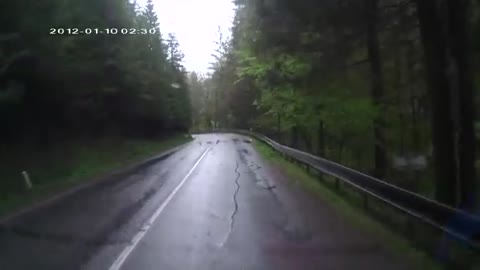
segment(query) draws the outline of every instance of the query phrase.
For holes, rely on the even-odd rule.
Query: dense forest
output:
[[[163,35],[151,0],[144,8],[129,0],[41,1],[20,0],[1,2],[0,8],[0,140],[2,149],[15,150],[16,145],[47,147],[63,141],[114,136],[129,138],[160,138],[181,132],[222,128],[253,129],[286,144],[346,165],[410,190],[429,196],[451,206],[471,209],[478,205],[479,189],[476,170],[479,122],[475,107],[480,102],[478,88],[480,81],[478,62],[480,54],[480,0],[296,0],[234,0],[236,8],[231,37],[219,36],[210,74],[188,73],[182,65],[183,55],[174,34]],[[51,29],[71,29],[147,29],[147,33],[125,34],[52,34]]]
[[[235,0],[236,10],[231,38],[220,37],[211,73],[206,76],[191,73],[190,80],[194,129],[238,128],[258,131],[286,144],[344,164],[405,188],[434,198],[448,205],[471,209],[477,204],[478,192],[475,164],[478,138],[475,131],[478,115],[473,111],[479,101],[478,88],[480,68],[476,67],[480,54],[480,1],[456,0],[296,0]]]
[[[0,164],[0,215],[39,196],[61,190],[75,184],[92,178],[103,172],[112,170],[188,140],[183,134],[188,133],[191,115],[186,69],[182,66],[183,56],[174,34],[163,34],[151,0],[144,8],[128,0],[61,0],[41,1],[19,0],[0,2]],[[24,184],[25,175],[29,175],[34,189]]]
[[[152,137],[187,131],[190,125],[190,104],[186,81],[186,71],[182,64],[183,56],[179,49],[179,45],[174,35],[162,35],[152,1],[144,8],[128,0],[44,1],[21,0],[1,2],[0,7],[0,127],[0,140],[4,143],[33,142],[44,146],[61,139],[76,137],[96,137],[112,134],[130,137]],[[86,29],[137,29],[127,34],[72,33],[71,28]],[[58,29],[53,34],[51,29]]]

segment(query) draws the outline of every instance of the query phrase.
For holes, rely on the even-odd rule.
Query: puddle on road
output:
[[[249,151],[246,149],[242,149],[238,151],[245,154],[249,154]]]

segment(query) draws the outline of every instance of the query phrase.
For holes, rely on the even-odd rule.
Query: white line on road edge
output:
[[[213,147],[209,147],[200,157],[184,178],[181,181],[160,206],[151,217],[144,225],[140,231],[136,234],[128,246],[126,246],[108,270],[120,270],[126,260],[131,253],[146,234],[152,225],[168,204],[190,176],[202,160],[211,149]]]

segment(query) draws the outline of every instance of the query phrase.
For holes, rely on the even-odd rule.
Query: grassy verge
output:
[[[26,146],[22,147],[18,146],[12,147],[0,154],[0,180],[0,217],[1,217],[62,191],[66,190],[76,185],[105,174],[110,171],[124,167],[189,141],[192,137],[184,135],[180,135],[159,141],[112,139],[101,139],[94,141],[75,141],[65,142],[48,149],[34,150]],[[25,169],[28,173],[33,184],[33,190],[26,191],[21,173]]]
[[[390,248],[393,252],[401,254],[418,269],[443,269],[440,265],[423,252],[416,249],[407,240],[390,230],[383,224],[369,217],[360,206],[347,196],[341,196],[330,188],[323,184],[316,178],[308,173],[302,168],[285,160],[277,153],[269,147],[261,142],[255,141],[254,145],[260,154],[274,166],[281,168],[288,174],[290,179],[294,179],[300,183],[308,190],[328,203],[351,222],[384,243],[386,247]]]

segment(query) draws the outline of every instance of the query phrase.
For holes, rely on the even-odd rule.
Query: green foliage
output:
[[[200,111],[206,123],[217,123],[219,127],[252,128],[267,134],[284,143],[334,160],[368,173],[376,167],[375,146],[382,145],[387,155],[387,164],[394,156],[410,154],[431,156],[430,108],[424,75],[423,51],[415,5],[403,0],[383,0],[378,10],[378,19],[373,33],[366,23],[372,19],[365,1],[324,1],[302,0],[298,1],[274,0],[265,1],[237,0],[231,40],[221,40],[212,71],[204,86],[205,100]],[[380,63],[380,71],[373,74],[368,39],[372,35],[378,39],[380,51],[376,61]],[[390,162],[387,166],[387,178],[399,175]],[[429,168],[415,176],[431,182]],[[394,179],[395,183],[400,185],[414,180]],[[374,93],[379,82],[384,92],[380,95]],[[385,142],[378,138],[378,130],[385,136]]]
[[[371,128],[372,122],[377,112],[373,107],[370,100],[367,98],[361,98],[335,97],[330,97],[322,98],[322,110],[320,114],[330,132],[337,134],[347,134],[351,135],[368,133]]]

